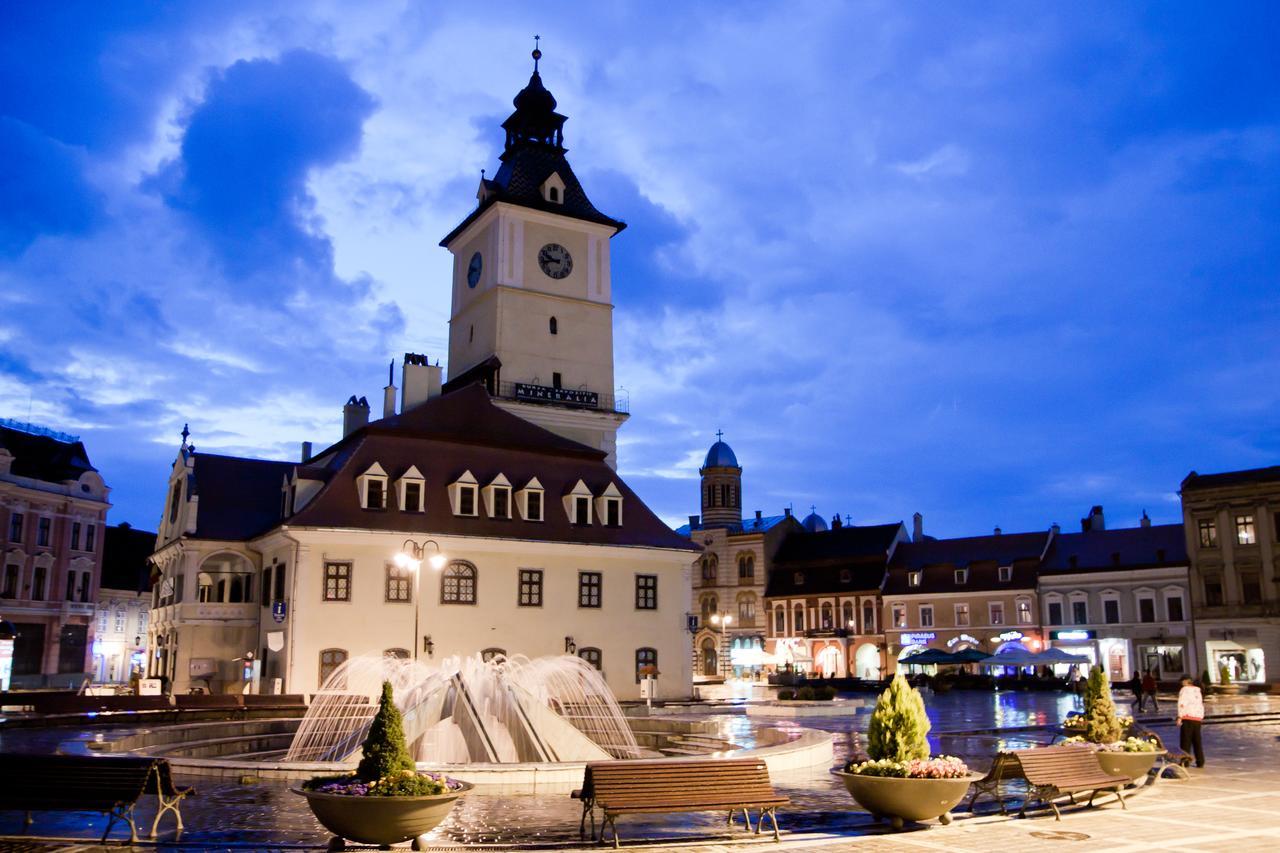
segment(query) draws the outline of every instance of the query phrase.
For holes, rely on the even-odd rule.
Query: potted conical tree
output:
[[[868,761],[848,761],[842,770],[836,772],[855,801],[878,819],[888,818],[895,829],[900,829],[907,820],[920,821],[938,818],[943,824],[950,823],[950,811],[964,796],[972,782],[981,777],[972,773],[960,759],[946,756],[932,757],[927,738],[930,725],[920,693],[898,674],[878,699],[867,729]]]
[[[457,799],[471,789],[472,785],[438,774],[418,773],[405,741],[401,714],[394,704],[392,684],[384,681],[378,710],[362,747],[362,758],[354,774],[314,777],[291,791],[306,797],[313,814],[334,836],[329,845],[330,850],[343,850],[346,838],[362,844],[390,845],[412,839],[414,851],[424,849],[427,834],[445,819]]]
[[[1094,749],[1101,767],[1108,774],[1137,780],[1149,772],[1161,752],[1156,740],[1135,736],[1125,737],[1126,728],[1117,715],[1108,676],[1102,668],[1095,666],[1091,671],[1084,697],[1085,710],[1082,722],[1083,734],[1068,739],[1065,743],[1078,744]]]

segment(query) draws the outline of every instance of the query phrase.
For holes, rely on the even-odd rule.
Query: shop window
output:
[[[922,628],[932,628],[934,625],[934,613],[932,605],[921,605],[919,608],[919,623]]]
[[[1241,514],[1235,516],[1235,522],[1237,543],[1241,545],[1249,545],[1256,544],[1256,540],[1254,518],[1253,514]]]
[[[1197,521],[1198,528],[1199,542],[1200,548],[1217,548],[1217,542],[1216,522],[1210,519],[1201,519]]]

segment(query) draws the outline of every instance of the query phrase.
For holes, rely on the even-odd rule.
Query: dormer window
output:
[[[620,527],[622,523],[622,496],[614,483],[610,483],[601,496],[595,499],[595,513],[606,527]]]
[[[592,511],[593,495],[583,481],[579,479],[569,494],[564,497],[565,509],[571,523],[575,525],[585,526],[592,524]]]
[[[411,466],[401,477],[397,482],[399,508],[404,512],[420,513],[424,511],[424,503],[425,481],[423,476],[416,466]]]
[[[454,515],[474,517],[478,515],[478,497],[479,487],[478,482],[468,469],[449,487],[451,507]]]
[[[489,485],[484,488],[484,499],[487,513],[490,518],[511,519],[511,483],[500,473]]]
[[[358,490],[362,508],[369,510],[386,510],[386,504],[388,477],[385,470],[376,462],[358,477]]]
[[[964,568],[954,570],[954,582],[958,585],[963,585],[967,583],[968,569]]]
[[[922,571],[910,571],[908,574],[908,585],[911,587],[919,587],[921,584]]]
[[[516,501],[521,517],[524,521],[537,522],[543,521],[544,489],[537,479],[533,477],[525,487],[516,493]]]
[[[541,193],[545,201],[552,204],[563,204],[564,198],[565,184],[558,174],[553,172],[541,185]]]
[[[999,582],[1008,582],[1011,580],[1012,572],[1012,565],[1006,566],[998,566],[998,578]]]

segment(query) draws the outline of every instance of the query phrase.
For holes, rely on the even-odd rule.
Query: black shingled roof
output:
[[[819,595],[847,591],[877,589],[882,582],[890,553],[903,529],[902,523],[850,526],[815,532],[792,532],[782,542],[772,564],[765,595],[771,597]]]
[[[36,435],[7,427],[0,427],[0,446],[5,448],[14,456],[11,471],[14,475],[55,483],[78,480],[85,472],[97,470],[90,462],[83,444],[79,441],[65,442],[48,436]]]
[[[1280,482],[1280,466],[1266,467],[1214,474],[1202,475],[1194,471],[1190,472],[1182,482],[1181,487],[1184,491],[1190,489],[1206,489],[1266,482]]]
[[[1182,523],[1144,527],[1083,532],[1057,535],[1041,570],[1046,573],[1070,573],[1188,565],[1188,559],[1184,529]]]
[[[1006,534],[904,543],[897,548],[885,581],[884,594],[916,594],[1034,588],[1039,564],[1050,534],[1046,531],[1038,533]],[[998,566],[1012,566],[1011,580],[1003,582],[999,580]],[[913,570],[922,572],[920,586],[908,586],[908,573]],[[968,576],[964,584],[955,583],[955,569],[968,568]]]
[[[220,540],[245,540],[264,532],[280,522],[281,492],[284,477],[292,471],[294,463],[200,453],[196,453],[191,492],[198,497],[197,526],[194,538]]]
[[[116,526],[105,527],[101,583],[103,589],[145,592],[151,588],[151,570],[148,560],[154,551],[157,537],[156,533],[133,529],[127,522]]]

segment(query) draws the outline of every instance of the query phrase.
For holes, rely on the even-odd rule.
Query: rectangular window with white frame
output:
[[[966,627],[970,625],[970,607],[968,603],[958,603],[954,604],[955,622],[956,627]]]
[[[1213,548],[1217,547],[1217,541],[1216,522],[1212,519],[1198,519],[1197,524],[1199,539],[1199,544],[1201,548]]]
[[[499,474],[484,490],[484,500],[487,514],[493,519],[511,519],[511,497],[512,489],[510,484],[504,475]]]
[[[1002,565],[998,567],[998,582],[1007,582],[1011,581],[1012,573],[1012,565]]]
[[[1237,538],[1237,544],[1244,545],[1251,545],[1256,544],[1256,534],[1253,514],[1239,514],[1235,516],[1235,522]]]
[[[1121,621],[1120,608],[1120,601],[1116,598],[1103,598],[1104,616],[1104,620],[1106,624],[1119,624]]]
[[[908,585],[911,587],[918,587],[921,585],[922,575],[922,571],[910,571],[908,574]]]
[[[964,568],[954,570],[954,581],[956,585],[963,585],[967,583],[968,574],[968,570]]]
[[[1166,604],[1168,620],[1171,622],[1180,622],[1185,620],[1184,600],[1180,593],[1171,593],[1166,595]]]
[[[900,628],[904,628],[908,627],[907,622],[907,612],[905,604],[896,604],[892,606],[892,620],[895,627]]]
[[[517,508],[522,519],[527,522],[543,522],[544,491],[539,481],[534,477],[524,488],[516,492],[515,496]]]
[[[1143,623],[1152,623],[1156,621],[1156,614],[1155,601],[1154,597],[1148,596],[1142,596],[1138,598],[1138,609],[1139,621]]]
[[[934,610],[932,605],[919,605],[919,623],[922,628],[930,628],[934,627]]]
[[[989,618],[991,626],[1002,626],[1005,624],[1004,617],[1004,611],[1003,602],[989,602]]]

